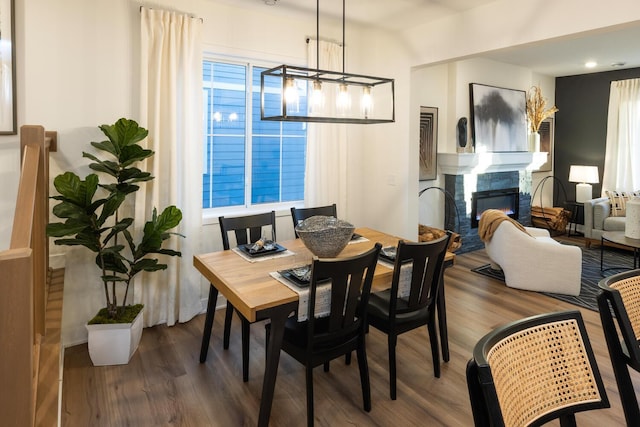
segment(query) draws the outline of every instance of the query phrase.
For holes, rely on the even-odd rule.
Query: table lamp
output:
[[[590,199],[592,199],[592,183],[599,183],[598,166],[593,166],[571,165],[570,167],[569,182],[577,182],[576,187],[576,202],[581,203],[585,202]]]

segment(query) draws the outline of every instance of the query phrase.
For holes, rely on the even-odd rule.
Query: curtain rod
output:
[[[184,14],[189,16],[190,18],[195,19],[199,19],[202,23],[204,22],[203,18],[199,18],[191,14],[182,12],[174,11],[175,12]],[[139,8],[139,12],[142,12],[142,8],[146,8],[150,10],[154,10],[154,8],[146,7],[141,5]]]
[[[333,39],[321,37],[320,40],[321,41],[329,42],[334,43],[342,47],[342,43],[339,42]],[[307,45],[311,40],[316,40],[316,38],[314,37],[307,37],[306,40]]]

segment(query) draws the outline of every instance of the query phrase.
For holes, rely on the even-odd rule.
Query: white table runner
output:
[[[370,240],[363,236],[361,236],[357,238],[349,241],[348,244],[352,244],[366,242]]]
[[[302,322],[308,319],[308,312],[309,288],[301,288],[290,282],[277,272],[271,272],[270,275],[277,280],[298,294],[299,298],[298,313],[298,321]],[[327,317],[330,313],[331,282],[317,286],[315,310],[316,317]]]
[[[400,298],[404,298],[408,296],[410,292],[411,277],[412,277],[413,262],[409,262],[401,265],[398,296]],[[393,270],[396,266],[392,262],[382,258],[379,258],[377,263]]]

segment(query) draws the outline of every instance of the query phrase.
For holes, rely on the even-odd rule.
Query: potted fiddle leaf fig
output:
[[[98,126],[108,139],[101,142],[90,142],[93,147],[104,154],[105,159],[84,151],[82,156],[91,160],[89,166],[94,172],[82,179],[73,172],[66,172],[54,178],[54,186],[59,194],[51,198],[60,202],[53,207],[53,215],[65,221],[47,224],[47,235],[55,238],[55,245],[84,246],[95,254],[95,261],[104,290],[105,306],[87,325],[89,332],[89,351],[94,365],[117,364],[127,363],[137,347],[142,331],[142,304],[128,305],[129,289],[135,276],[142,271],[150,272],[167,269],[167,265],[160,262],[158,255],[181,256],[180,252],[164,247],[165,241],[175,234],[170,231],[179,225],[183,213],[175,206],[166,207],[159,215],[155,207],[139,236],[133,232],[134,218],[124,216],[122,212],[126,202],[140,189],[139,184],[154,179],[152,175],[135,167],[135,163],[155,155],[152,150],[145,149],[138,143],[147,137],[148,131],[132,120],[121,118],[115,124]],[[126,334],[118,339],[128,348],[118,350],[116,344],[109,342],[97,342],[96,333],[111,328],[124,330]],[[110,360],[110,353],[114,353],[115,361]],[[114,336],[113,332],[104,334]]]

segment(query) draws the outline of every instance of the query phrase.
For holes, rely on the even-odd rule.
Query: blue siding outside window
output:
[[[205,141],[203,187],[203,209],[298,201],[304,199],[304,183],[306,144],[306,123],[269,122],[260,120],[260,74],[265,68],[206,60],[203,64],[203,93]],[[281,89],[278,81],[266,81],[269,93],[266,97],[267,109],[277,108]],[[306,108],[306,88],[299,88],[300,108]]]

